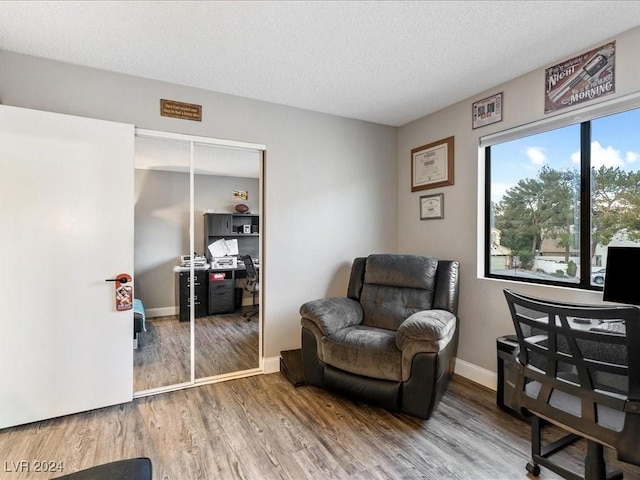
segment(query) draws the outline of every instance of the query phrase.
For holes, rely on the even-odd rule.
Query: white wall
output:
[[[526,293],[558,300],[562,299],[579,302],[601,302],[603,294],[555,287],[537,286],[519,283],[478,278],[478,263],[482,261],[482,237],[477,236],[485,219],[477,213],[484,201],[483,183],[484,173],[478,157],[478,143],[481,136],[545,118],[544,109],[544,67],[429,116],[418,120],[400,128],[398,152],[399,226],[398,251],[434,255],[438,257],[456,259],[461,262],[461,287],[459,312],[461,324],[461,332],[458,359],[495,373],[495,338],[513,331],[503,292],[507,287]],[[455,185],[427,191],[411,193],[410,188],[410,152],[412,148],[451,136],[455,136]],[[616,41],[616,94],[607,96],[605,100],[640,90],[640,27],[612,38]],[[471,111],[473,102],[499,92],[504,92],[504,114],[501,122],[474,130],[471,126]],[[419,221],[418,206],[420,194],[444,192],[445,218],[441,220]],[[594,45],[586,45],[578,54],[601,45],[604,41]]]
[[[198,135],[267,145],[265,176],[264,222],[264,250],[260,265],[264,273],[261,286],[264,293],[264,353],[266,357],[278,356],[280,351],[300,347],[299,306],[306,301],[327,295],[345,295],[349,267],[353,257],[380,252],[394,252],[397,247],[397,129],[389,127],[226,95],[213,92],[75,66],[7,52],[0,52],[0,102],[11,105],[129,123],[141,128]],[[161,117],[159,111],[161,98],[203,105],[203,121],[197,122]]]

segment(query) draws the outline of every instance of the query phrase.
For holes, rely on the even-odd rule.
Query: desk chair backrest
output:
[[[258,274],[252,259],[251,255],[240,255],[239,259],[243,261],[246,269],[246,282],[244,287],[246,291],[250,292],[253,296],[252,301],[254,307],[256,303],[256,296],[260,289]],[[259,314],[259,308],[254,308],[252,310],[243,314],[248,320],[249,320]]]
[[[517,359],[519,372],[514,407],[528,411],[537,416],[615,449],[619,460],[640,465],[640,341],[640,311],[637,307],[569,304],[539,299],[504,290],[518,339]],[[626,332],[601,332],[594,330],[599,324],[612,320],[624,321]]]
[[[247,274],[247,278],[256,281],[258,276],[257,271],[250,255],[242,255],[238,257],[243,261],[245,266]]]

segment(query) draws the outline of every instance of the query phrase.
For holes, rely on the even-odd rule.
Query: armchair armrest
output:
[[[337,297],[330,297],[307,302],[300,307],[300,313],[303,319],[313,322],[325,336],[330,335],[336,331],[344,328],[362,323],[363,317],[363,311],[361,305],[356,301],[349,298]]]
[[[438,344],[441,341],[451,338],[456,326],[456,316],[452,313],[445,310],[434,309],[417,312],[406,319],[400,326],[397,331],[396,340],[396,345],[401,351],[410,344],[416,342],[421,342]]]

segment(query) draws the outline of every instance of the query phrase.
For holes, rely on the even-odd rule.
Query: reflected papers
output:
[[[237,239],[227,240],[223,239],[219,239],[208,246],[209,252],[213,258],[216,258],[228,256],[238,255],[238,246]]]

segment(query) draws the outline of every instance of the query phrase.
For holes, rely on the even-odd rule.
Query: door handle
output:
[[[124,285],[131,282],[132,278],[129,274],[121,273],[114,278],[104,280],[107,282],[116,282],[115,287],[115,295],[116,311],[122,311],[131,310],[133,307],[133,285]]]
[[[107,279],[104,281],[109,282],[118,282],[121,284],[126,284],[128,281],[129,280],[125,277],[116,277],[118,278]]]

